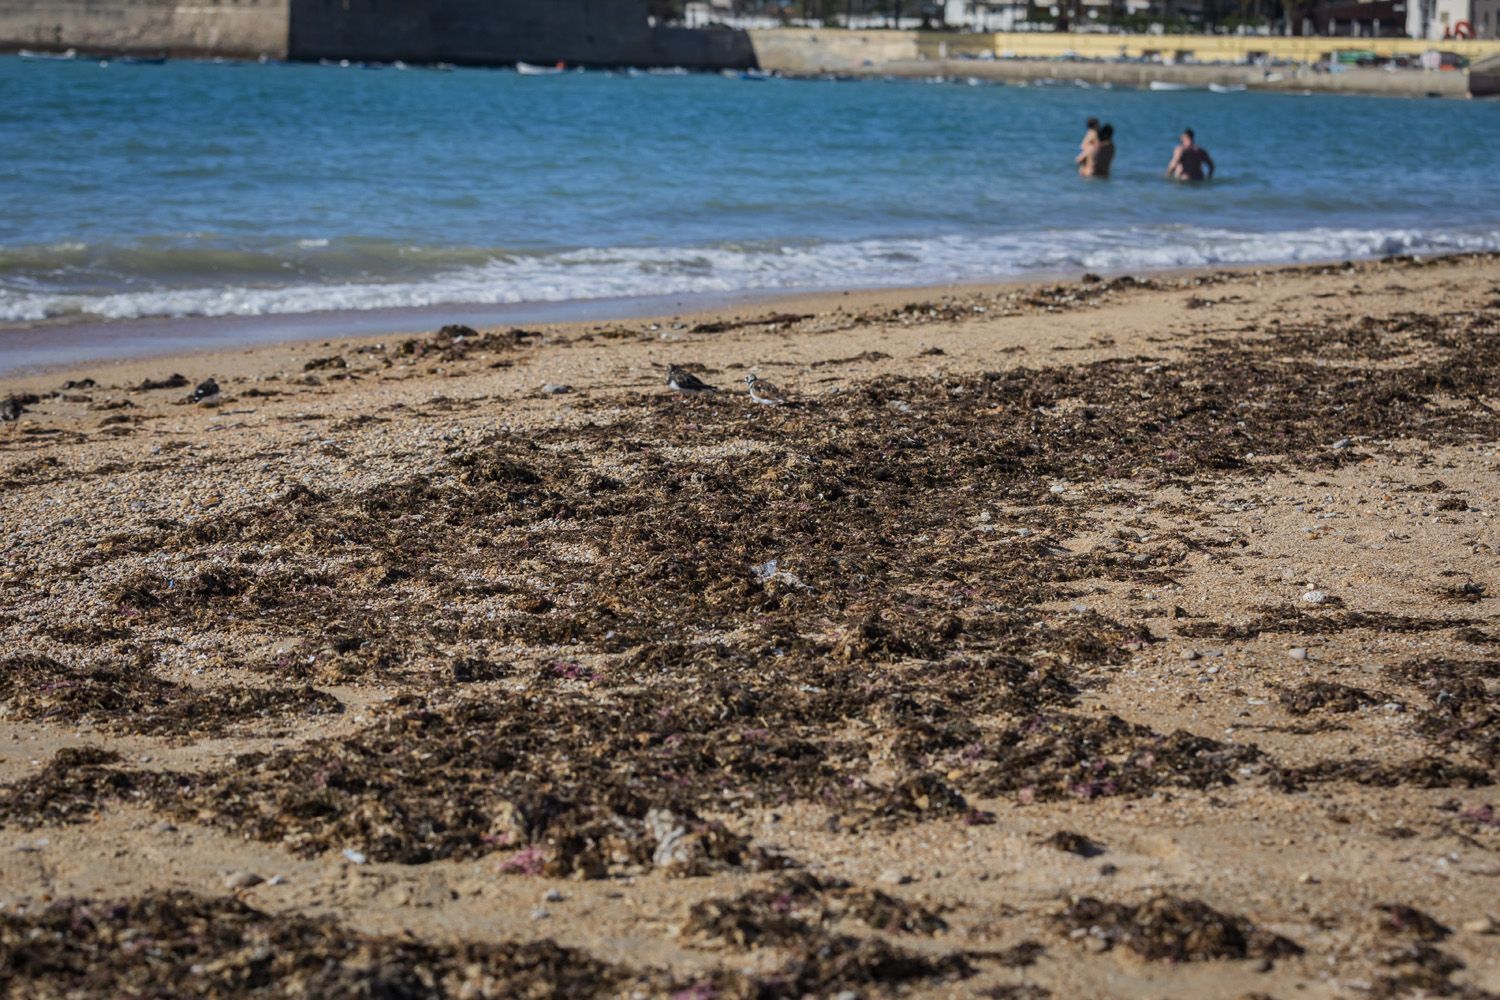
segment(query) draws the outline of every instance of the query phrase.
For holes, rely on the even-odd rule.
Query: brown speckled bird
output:
[[[751,373],[745,379],[749,392],[750,397],[755,403],[775,406],[784,405],[790,397],[777,386]]]

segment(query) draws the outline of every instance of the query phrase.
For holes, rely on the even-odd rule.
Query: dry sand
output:
[[[1001,288],[813,297],[723,316],[304,345],[104,366],[3,386],[39,396],[17,434],[0,432],[0,996],[498,996],[1483,997],[1500,991],[1500,822],[1493,783],[1499,760],[1500,257],[1480,256]],[[175,372],[224,385],[218,407],[185,405],[186,388],[140,389]],[[683,399],[663,386],[666,363],[684,364],[725,391]],[[796,394],[792,406],[754,406],[739,381],[752,370]]]

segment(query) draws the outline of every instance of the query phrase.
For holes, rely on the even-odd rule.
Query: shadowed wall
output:
[[[345,58],[362,60],[502,64],[520,61],[549,64],[559,61],[595,65],[648,64],[654,43],[644,0],[347,0],[293,0],[290,31],[292,57],[302,59]]]

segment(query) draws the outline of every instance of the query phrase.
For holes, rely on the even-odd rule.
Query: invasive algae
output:
[[[953,764],[965,773],[957,782],[960,787],[988,795],[1011,793],[1023,802],[1076,798],[1086,800],[1123,795],[1148,795],[1160,788],[1207,789],[1235,784],[1244,769],[1254,769],[1264,757],[1254,745],[1227,743],[1181,731],[1164,735],[1144,725],[1130,723],[1114,715],[1093,718],[1062,712],[1044,712],[1025,719],[964,752]]]
[[[1381,692],[1372,692],[1354,686],[1328,681],[1309,681],[1281,691],[1278,696],[1281,704],[1293,715],[1304,716],[1317,711],[1340,714],[1354,712],[1365,707],[1390,702],[1389,696]]]
[[[768,888],[748,891],[730,899],[710,898],[694,904],[681,930],[682,937],[715,942],[743,949],[768,946],[787,947],[802,944],[846,918],[857,919],[873,929],[895,933],[930,935],[946,929],[948,925],[938,911],[875,890],[858,888],[843,880],[822,878],[806,871],[781,876]]]
[[[872,928],[898,934],[932,935],[948,927],[938,912],[875,890],[857,888],[846,882],[801,872],[780,878],[768,888],[748,891],[730,899],[711,898],[694,904],[680,932],[685,939],[741,950],[775,948],[790,955],[776,973],[765,977],[720,977],[702,984],[715,995],[768,997],[830,995],[848,989],[875,988],[887,993],[909,984],[962,980],[974,974],[973,955],[964,952],[934,953],[900,947],[880,938],[860,938],[834,930],[841,921],[855,919]]]
[[[1122,946],[1148,960],[1182,962],[1218,959],[1277,958],[1298,955],[1304,950],[1293,941],[1257,927],[1245,918],[1223,913],[1201,901],[1160,894],[1140,904],[1111,903],[1088,896],[1075,900],[1054,918],[1058,929],[1073,936],[1089,936],[1109,947]]]
[[[609,997],[636,980],[649,984],[641,975],[550,941],[433,945],[406,937],[381,937],[348,930],[329,919],[267,914],[238,901],[173,892],[119,901],[65,900],[28,913],[0,912],[0,969],[6,970],[0,995],[52,1000],[84,996],[156,997],[174,993],[216,1000],[337,996],[460,998],[544,998]]]
[[[121,801],[144,804],[164,779],[154,774],[122,770],[114,766],[122,761],[117,753],[96,747],[71,747],[57,751],[42,770],[19,781],[0,787],[0,826],[12,826],[24,829],[89,822],[110,806]]]
[[[24,655],[0,660],[0,718],[76,723],[85,721],[104,731],[153,735],[216,735],[253,725],[265,732],[269,726],[299,718],[342,713],[342,704],[329,694],[306,687],[253,688],[237,685],[195,688],[157,678],[144,663],[74,668],[46,656]]]
[[[1391,679],[1416,686],[1427,698],[1429,704],[1414,717],[1416,731],[1440,747],[1464,749],[1490,768],[1500,764],[1500,703],[1492,690],[1495,681],[1500,680],[1500,659],[1459,659],[1438,657],[1414,660],[1386,668],[1385,673]]]
[[[1435,443],[1464,441],[1496,430],[1494,414],[1437,405],[1435,396],[1481,396],[1480,371],[1495,366],[1493,337],[1466,344],[1464,362],[1445,356],[1359,376],[1311,362],[1273,339],[1204,346],[1175,364],[1135,359],[947,378],[879,377],[800,410],[749,413],[732,398],[680,401],[657,395],[584,403],[602,419],[452,446],[435,470],[371,490],[323,492],[299,487],[271,503],[206,517],[163,533],[162,548],[184,552],[195,568],[179,580],[129,577],[102,595],[112,607],[203,627],[301,632],[317,646],[332,620],[349,623],[337,679],[443,676],[455,645],[560,648],[612,653],[706,634],[731,647],[770,617],[786,620],[812,650],[851,661],[941,658],[967,652],[1035,653],[1047,647],[1012,623],[1082,579],[1165,580],[1189,548],[1176,543],[1155,553],[1070,552],[1055,542],[1087,527],[1089,512],[1048,488],[1051,482],[1188,483],[1274,462],[1323,468],[1355,459],[1327,443],[1341,433],[1415,434]],[[1463,619],[1416,620],[1338,609],[1314,614],[1271,612],[1267,621],[1224,633],[1463,627]],[[266,560],[262,567],[205,565],[204,556],[229,546]],[[1025,535],[974,518],[1001,508],[1026,511]],[[1096,634],[1088,658],[1148,639],[1122,625],[1119,639]],[[694,459],[692,450],[730,440],[747,449],[732,462]],[[404,642],[382,641],[377,623],[398,609],[405,612]],[[475,338],[460,332],[437,340],[470,345]],[[960,592],[942,594],[935,581],[953,581]],[[92,561],[127,556],[100,549]],[[776,564],[763,580],[752,569]]]

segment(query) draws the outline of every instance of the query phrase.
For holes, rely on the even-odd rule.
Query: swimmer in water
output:
[[[1196,143],[1193,129],[1183,129],[1179,145],[1174,149],[1174,153],[1166,172],[1167,176],[1177,181],[1195,182],[1211,179],[1215,172],[1216,167],[1209,153]],[[1206,165],[1208,174],[1203,173]]]
[[[1093,147],[1081,153],[1077,161],[1079,165],[1079,174],[1084,177],[1107,178],[1116,151],[1112,140],[1113,134],[1113,125],[1105,124],[1098,129],[1097,140]]]

